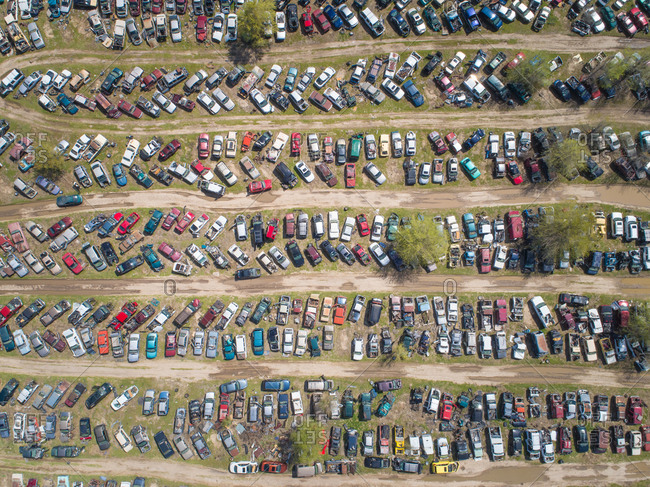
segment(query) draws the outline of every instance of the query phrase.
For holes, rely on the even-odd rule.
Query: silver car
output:
[[[39,29],[35,22],[30,22],[27,27],[29,36],[32,43],[35,49],[41,49],[46,47]]]
[[[127,359],[129,363],[136,363],[139,359],[139,350],[140,336],[138,333],[134,333],[129,336],[128,351],[128,357]]]

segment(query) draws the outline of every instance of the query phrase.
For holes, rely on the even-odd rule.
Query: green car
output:
[[[143,256],[150,267],[154,272],[158,272],[164,269],[164,265],[154,250],[151,244],[140,247],[142,252],[143,252]]]
[[[399,216],[395,214],[391,214],[387,221],[386,237],[387,241],[394,241],[396,237],[397,232],[399,223]]]
[[[153,234],[159,225],[161,220],[164,215],[160,210],[154,210],[149,220],[146,224],[144,230],[144,235],[153,235]]]
[[[77,206],[82,204],[83,200],[82,195],[67,195],[63,196],[59,196],[56,200],[57,207],[64,207]]]
[[[463,169],[467,175],[470,180],[474,180],[478,178],[481,174],[480,170],[476,167],[469,157],[465,157],[460,163]]]
[[[146,344],[146,359],[153,359],[157,357],[158,335],[152,332],[147,335]]]
[[[600,9],[601,16],[607,30],[609,31],[613,30],[617,28],[617,22],[615,14],[612,8],[608,6],[605,6]]]

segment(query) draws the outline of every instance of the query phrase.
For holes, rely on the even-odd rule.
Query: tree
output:
[[[420,220],[417,220],[408,227],[402,227],[398,230],[393,246],[406,264],[409,264],[416,268],[436,261],[440,258],[446,255],[448,248],[448,241],[443,231],[438,225]]]
[[[630,312],[630,318],[626,330],[629,337],[646,343],[650,343],[650,303],[639,303],[636,305],[631,307]]]
[[[571,139],[566,139],[561,142],[552,144],[546,156],[549,164],[557,171],[565,177],[572,180],[575,177],[577,169],[583,165],[586,161],[583,148],[578,141]]]
[[[522,84],[531,94],[536,92],[546,84],[545,76],[540,66],[534,66],[525,60],[514,68],[508,70],[506,77],[508,82]]]
[[[562,251],[569,250],[572,259],[582,258],[595,246],[591,235],[593,224],[591,214],[580,207],[574,207],[562,211],[557,214],[550,213],[540,219],[537,227],[529,228],[529,242],[532,249],[536,252],[539,259],[544,261],[549,260],[555,262]]]
[[[268,40],[273,34],[275,26],[273,19],[275,9],[274,4],[271,0],[246,1],[238,13],[238,35],[242,42],[253,48],[261,48],[268,45]]]
[[[49,179],[55,180],[61,177],[64,173],[66,169],[64,161],[59,157],[54,157],[43,154],[39,158],[34,166],[35,173]]]

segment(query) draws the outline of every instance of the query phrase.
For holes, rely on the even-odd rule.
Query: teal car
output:
[[[252,347],[254,355],[259,356],[264,354],[264,332],[262,328],[257,328],[253,330],[251,335],[252,339]]]
[[[157,357],[158,337],[157,333],[151,333],[147,334],[146,343],[146,359],[153,359]]]
[[[147,263],[154,272],[160,272],[164,267],[164,265],[154,250],[151,244],[140,247],[142,251],[145,259]]]
[[[465,157],[465,158],[461,160],[460,164],[470,180],[474,180],[478,178],[481,174],[480,170],[476,167],[469,157]]]
[[[642,151],[646,152],[650,152],[650,131],[648,130],[642,130],[638,135],[638,139],[639,145]]]
[[[56,200],[57,207],[64,207],[77,206],[82,204],[83,200],[82,195],[67,195],[63,196],[59,196]]]
[[[478,234],[475,220],[472,213],[465,213],[462,217],[463,226],[465,230],[467,240],[468,239],[474,239],[478,237]]]
[[[159,225],[161,220],[164,215],[160,210],[154,210],[149,220],[146,224],[144,230],[144,235],[153,235],[153,234]]]
[[[604,24],[605,24],[606,30],[610,31],[617,28],[617,23],[616,16],[613,10],[610,6],[605,6],[600,9],[601,16]]]
[[[233,338],[231,334],[227,334],[222,336],[222,343],[223,355],[225,360],[232,360],[235,358],[234,345]]]
[[[287,76],[285,80],[284,87],[283,86],[284,91],[289,93],[293,91],[294,89],[298,72],[297,68],[292,67],[287,71]]]

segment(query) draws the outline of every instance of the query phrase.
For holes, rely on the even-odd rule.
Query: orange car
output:
[[[98,332],[97,339],[97,344],[100,355],[104,355],[108,354],[110,350],[109,347],[109,334],[107,330],[102,330]]]
[[[247,131],[244,136],[241,146],[241,152],[247,152],[250,148],[250,147],[254,140],[255,136],[255,134],[249,131]]]

